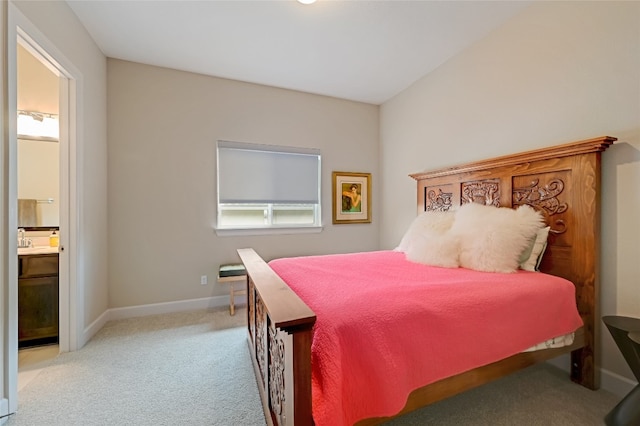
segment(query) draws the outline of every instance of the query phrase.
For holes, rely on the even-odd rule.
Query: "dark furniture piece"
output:
[[[20,348],[45,344],[57,343],[59,331],[59,300],[58,291],[59,287],[58,274],[59,268],[58,264],[59,256],[56,252],[51,254],[19,255],[18,260],[18,339]]]
[[[609,330],[614,340],[637,380],[640,382],[640,319],[621,316],[605,316],[602,320]],[[609,426],[629,426],[640,425],[640,383],[610,412],[605,416],[605,423]]]

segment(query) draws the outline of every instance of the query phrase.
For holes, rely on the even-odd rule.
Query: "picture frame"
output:
[[[366,223],[371,223],[371,173],[344,172],[334,171],[332,174],[332,208],[333,224]]]

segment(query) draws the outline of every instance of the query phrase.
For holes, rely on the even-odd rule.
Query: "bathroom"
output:
[[[25,47],[18,45],[17,56],[17,93],[18,127],[17,157],[18,231],[18,345],[20,349],[31,348],[57,344],[59,331],[59,278],[60,172],[60,151],[58,123],[59,101],[59,78]]]

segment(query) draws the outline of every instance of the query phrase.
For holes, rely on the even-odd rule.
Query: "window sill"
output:
[[[218,236],[247,236],[270,235],[304,234],[319,233],[323,231],[323,226],[311,226],[307,227],[282,227],[260,228],[213,228]]]

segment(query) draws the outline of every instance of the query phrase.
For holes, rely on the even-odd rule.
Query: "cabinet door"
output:
[[[31,255],[20,255],[18,268],[19,278],[26,278],[44,276],[57,276],[58,274],[59,257],[57,253],[55,254]]]
[[[58,323],[58,308],[59,304],[58,295],[58,277],[43,277],[37,278],[19,279],[18,298],[18,340],[21,341],[51,337],[57,337],[59,328]]]

